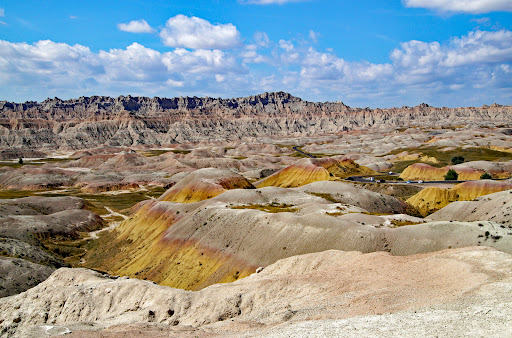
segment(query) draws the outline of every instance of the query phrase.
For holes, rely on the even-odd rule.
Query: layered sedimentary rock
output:
[[[79,232],[97,230],[103,226],[103,220],[90,211],[83,209],[85,205],[83,199],[72,197],[33,197],[5,200],[0,200],[0,298],[25,291],[43,281],[57,268],[64,266],[64,262],[58,257],[49,253],[47,247],[41,243],[46,239],[57,238],[75,239],[79,237]]]
[[[470,201],[478,197],[505,190],[512,189],[512,183],[505,181],[479,180],[481,181],[470,181],[459,184],[450,189],[446,189],[435,187],[427,187],[407,200],[407,203],[417,208],[421,214],[425,216],[444,207],[453,202],[458,201]]]
[[[101,146],[123,146],[147,144],[158,145],[191,141],[196,142],[207,140],[239,140],[247,137],[301,135],[316,135],[320,133],[333,133],[346,130],[379,127],[435,125],[506,123],[512,119],[512,107],[496,105],[479,107],[455,108],[436,108],[423,104],[418,106],[386,109],[351,108],[340,102],[315,103],[304,101],[287,93],[277,92],[236,99],[222,99],[189,97],[172,99],[123,96],[115,98],[95,96],[69,100],[48,99],[40,103],[35,102],[15,103],[0,101],[0,147],[52,149],[57,148],[91,148]]]
[[[364,254],[357,252],[328,251],[287,258],[269,266],[259,273],[233,283],[211,286],[195,293],[158,285],[138,279],[124,278],[113,279],[90,270],[80,269],[59,269],[45,282],[26,292],[3,300],[0,304],[0,335],[20,337],[41,337],[50,334],[77,332],[75,337],[166,337],[170,336],[205,337],[221,335],[242,337],[353,336],[442,336],[509,336],[512,332],[509,322],[512,311],[512,255],[487,248],[464,248],[404,257],[393,256],[383,252]]]
[[[285,168],[255,183],[256,187],[275,186],[288,188],[291,187],[296,187],[319,181],[326,181],[332,178],[345,178],[352,175],[373,175],[378,173],[360,165],[349,159],[342,159],[338,160],[334,158],[325,158],[321,159],[311,158],[307,158],[298,161],[292,165]]]
[[[181,180],[174,186],[165,192],[158,200],[185,203],[197,202],[214,197],[230,189],[254,189],[254,186],[243,177],[231,171],[212,168],[204,168],[191,173]]]
[[[511,251],[512,238],[505,229],[493,222],[484,222],[482,227],[475,223],[455,222],[425,223],[393,228],[392,217],[403,218],[408,215],[396,215],[407,211],[407,204],[392,197],[354,187],[345,183],[324,181],[312,183],[298,188],[267,187],[256,189],[232,189],[212,198],[200,191],[193,196],[202,197],[203,201],[184,200],[180,203],[165,200],[171,194],[166,192],[160,200],[147,201],[140,204],[131,219],[127,220],[101,240],[102,252],[93,252],[87,256],[85,266],[115,274],[146,278],[161,284],[186,289],[197,290],[216,283],[233,281],[250,274],[260,266],[266,266],[286,257],[332,249],[348,251],[355,250],[364,252],[387,251],[397,255],[406,255],[449,248],[479,245],[486,232],[500,238],[489,245],[505,251]],[[169,190],[173,196],[180,196],[181,188],[185,189],[196,181],[202,182],[200,177],[191,173]],[[205,192],[212,190],[210,185],[201,185]],[[393,214],[386,218],[382,213]],[[421,219],[412,222],[419,223]]]
[[[470,162],[439,168],[423,163],[416,163],[409,166],[401,173],[400,177],[405,180],[413,179],[414,180],[444,180],[444,175],[451,169],[456,171],[458,175],[458,180],[478,180],[485,173],[491,174],[495,178],[507,178],[511,177],[512,171],[512,162],[501,162],[479,161]]]
[[[459,220],[466,221],[475,221],[479,220],[486,221],[492,221],[500,223],[502,228],[512,229],[512,190],[508,190],[506,191],[498,192],[484,196],[479,197],[472,201],[460,201],[454,202],[433,214],[428,217],[431,219],[441,221]],[[509,230],[508,234],[512,235],[512,230]],[[489,234],[485,237],[489,239]]]

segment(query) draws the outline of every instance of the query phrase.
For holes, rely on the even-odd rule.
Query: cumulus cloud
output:
[[[146,20],[142,19],[140,20],[134,20],[127,23],[121,23],[117,25],[117,26],[119,30],[134,33],[150,33],[154,32],[154,29],[148,24]]]
[[[125,49],[113,49],[106,51],[93,52],[87,47],[80,45],[71,45],[44,40],[32,44],[11,42],[0,40],[0,88],[16,88],[16,92],[28,86],[34,90],[42,90],[46,93],[52,89],[84,95],[87,87],[108,92],[113,90],[134,92],[141,91],[147,93],[154,88],[161,90],[171,87],[176,88],[198,88],[205,90],[215,82],[235,76],[247,72],[235,57],[231,56],[220,50],[201,50],[191,51],[179,49],[164,53],[133,43]]]
[[[243,69],[239,65],[234,57],[228,55],[224,52],[220,50],[201,50],[189,51],[185,49],[178,48],[172,52],[165,53],[163,56],[162,61],[166,66],[168,71],[175,72],[202,74],[218,74],[218,75],[243,72]]]
[[[38,83],[43,83],[59,85],[64,85],[77,81],[82,81],[89,77],[101,74],[103,71],[97,56],[91,52],[89,48],[81,45],[76,45],[72,46],[64,43],[56,43],[49,40],[39,41],[33,44],[21,43],[12,43],[0,40],[0,70],[1,76],[0,83],[6,84],[11,83],[23,85]]]
[[[499,11],[512,11],[512,2],[509,0],[404,0],[405,5],[406,7],[425,8],[446,12],[454,12],[478,14]]]
[[[332,51],[321,52],[312,47],[305,49],[298,45],[288,51],[284,48],[286,41],[280,44],[280,58],[290,62],[286,72],[282,72],[282,82],[275,80],[275,88],[285,85],[294,93],[330,99],[338,93],[342,98],[362,102],[367,106],[370,101],[389,102],[386,104],[409,103],[411,99],[418,99],[414,102],[442,102],[446,105],[452,105],[458,94],[459,105],[471,105],[470,100],[496,100],[500,97],[505,98],[510,96],[505,88],[512,88],[512,78],[510,74],[512,67],[512,32],[504,30],[494,32],[477,30],[445,42],[408,41],[403,43],[391,53],[389,63],[373,63],[365,61],[356,62],[348,61],[338,56]],[[294,65],[298,66],[300,70],[297,75],[293,75]],[[480,96],[475,95],[476,87]],[[293,53],[299,55],[292,58]]]
[[[196,49],[176,48],[167,52],[162,52],[134,43],[125,48],[93,52],[86,46],[61,43],[45,40],[31,44],[0,41],[0,93],[21,93],[26,87],[50,97],[50,90],[70,92],[72,96],[86,95],[88,89],[103,93],[139,93],[143,95],[161,95],[170,96],[179,94],[192,95],[232,96],[264,91],[285,90],[308,99],[343,100],[350,104],[369,106],[420,103],[450,103],[458,97],[457,105],[472,105],[478,97],[481,103],[509,100],[512,86],[512,30],[491,31],[475,30],[463,36],[453,38],[448,41],[428,42],[414,40],[401,43],[390,54],[388,62],[376,63],[346,60],[331,49],[320,51],[306,42],[297,43],[283,39],[273,43],[263,32],[255,35],[253,41],[234,51],[215,49]]]
[[[474,64],[484,65],[489,64],[508,62],[512,62],[512,31],[503,30],[494,32],[477,30],[459,38],[453,38],[447,45],[442,45],[438,42],[429,43],[418,41],[411,41],[401,44],[400,49],[395,49],[391,54],[391,58],[393,62],[397,67],[417,70],[427,73],[431,73],[440,67],[452,68]]]
[[[197,49],[218,49],[223,50],[232,48],[241,45],[240,34],[236,27],[230,23],[226,24],[219,24],[215,25],[206,20],[196,17],[188,17],[184,15],[178,15],[169,19],[166,23],[166,27],[161,30],[160,35],[162,41],[166,46]]]

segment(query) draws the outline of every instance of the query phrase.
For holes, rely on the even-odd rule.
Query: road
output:
[[[390,174],[381,174],[383,175],[367,176],[369,175],[363,176],[351,176],[344,179],[353,182],[368,183],[380,183],[376,181],[381,177],[398,176],[398,174],[388,175]],[[396,184],[455,184],[467,182],[463,180],[453,180],[431,181],[423,181],[420,183],[417,181],[412,181],[409,183],[406,181],[387,180],[385,183]],[[315,155],[305,152],[297,146],[293,146],[292,149],[301,154],[307,157],[312,158],[317,158]],[[368,177],[374,177],[374,181],[369,180]],[[504,180],[502,179],[492,179],[495,180]]]
[[[317,158],[317,157],[309,153],[305,152],[298,148],[298,146],[294,146],[293,148],[292,146],[292,149],[301,154],[307,157],[312,158]]]

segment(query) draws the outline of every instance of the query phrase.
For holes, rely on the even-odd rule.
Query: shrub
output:
[[[454,164],[454,165],[463,163],[465,161],[464,157],[460,156],[456,156],[451,159],[452,164]]]
[[[23,164],[23,159],[20,157],[18,161],[19,164]]]
[[[444,179],[447,180],[457,180],[458,178],[458,174],[455,170],[451,169],[444,175]]]
[[[488,173],[486,172],[480,176],[480,179],[492,179],[492,176]]]

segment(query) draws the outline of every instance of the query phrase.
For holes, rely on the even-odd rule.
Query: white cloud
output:
[[[476,30],[467,35],[459,38],[453,38],[447,45],[442,45],[438,42],[429,43],[418,41],[411,41],[401,44],[401,49],[395,49],[391,54],[391,58],[396,67],[403,68],[421,70],[426,73],[431,73],[437,70],[441,67],[453,68],[467,65],[478,64],[482,65],[512,61],[512,31],[503,30],[494,32]]]
[[[154,32],[154,29],[148,24],[146,20],[142,19],[140,20],[134,20],[127,23],[121,23],[117,25],[117,26],[119,30],[134,33],[150,33]]]
[[[456,12],[477,14],[482,13],[486,13],[498,11],[512,11],[512,1],[508,0],[404,0],[405,5],[406,7],[425,8],[437,10],[445,12]]]
[[[270,43],[270,40],[268,36],[265,32],[258,32],[254,33],[254,41],[257,46],[262,47],[268,47]]]
[[[279,39],[279,47],[283,49],[287,52],[292,52],[294,50],[294,46],[292,42],[290,41],[285,40],[281,39],[280,41]]]
[[[191,73],[200,74],[220,74],[239,73],[244,71],[238,64],[236,59],[219,50],[200,50],[190,51],[179,48],[171,52],[163,54],[162,61],[166,66],[169,72]]]
[[[99,58],[104,69],[106,78],[102,80],[107,82],[112,81],[163,81],[167,79],[166,75],[167,69],[162,60],[162,54],[155,50],[143,46],[137,43],[134,43],[125,49],[113,49],[107,52],[103,51],[99,51]]]
[[[263,33],[255,36],[252,42],[233,52],[216,49],[194,49],[177,48],[163,53],[134,42],[126,48],[92,52],[87,46],[58,43],[47,40],[31,44],[0,41],[0,90],[6,98],[30,90],[37,95],[51,96],[52,89],[58,97],[61,92],[71,93],[70,96],[80,96],[88,93],[112,95],[127,94],[171,96],[198,94],[229,97],[265,91],[284,90],[311,100],[343,100],[352,105],[372,106],[413,105],[422,102],[449,105],[473,105],[497,101],[510,104],[510,89],[512,85],[512,30],[484,31],[476,30],[462,36],[439,42],[409,41],[401,43],[390,55],[388,62],[377,63],[345,60],[332,50],[318,51],[310,44],[284,40],[273,42]],[[40,98],[25,93],[27,99]]]
[[[164,89],[169,87],[176,88],[199,88],[204,90],[218,81],[246,73],[246,71],[236,58],[218,50],[201,50],[191,51],[179,49],[164,53],[133,43],[125,49],[114,49],[95,53],[85,46],[79,45],[70,46],[64,43],[57,43],[47,40],[37,42],[33,44],[8,42],[0,40],[0,89],[4,92],[3,88],[12,88],[19,89],[29,87],[36,91],[58,90],[75,93],[79,96],[84,95],[85,87],[108,92],[112,90],[123,92],[145,91],[146,93],[154,88]]]
[[[309,38],[315,43],[317,43],[319,36],[320,38],[320,33],[316,32],[312,30],[310,30],[309,33]]]
[[[79,45],[72,46],[62,43],[57,43],[47,40],[39,41],[31,45],[24,43],[12,43],[0,40],[0,72],[2,75],[0,82],[17,84],[25,86],[28,84],[41,83],[60,85],[64,85],[78,81],[84,80],[89,77],[101,74],[103,70],[99,62],[98,56],[91,52],[89,48]]]
[[[241,44],[240,38],[240,34],[236,27],[230,23],[228,24],[219,24],[215,25],[206,20],[196,17],[189,17],[182,15],[178,15],[169,19],[166,23],[166,27],[160,31],[160,36],[164,44],[171,47],[179,47],[197,49],[219,49],[221,50],[233,48]]]
[[[5,15],[5,10],[2,8],[0,8],[0,17],[6,16]]]

